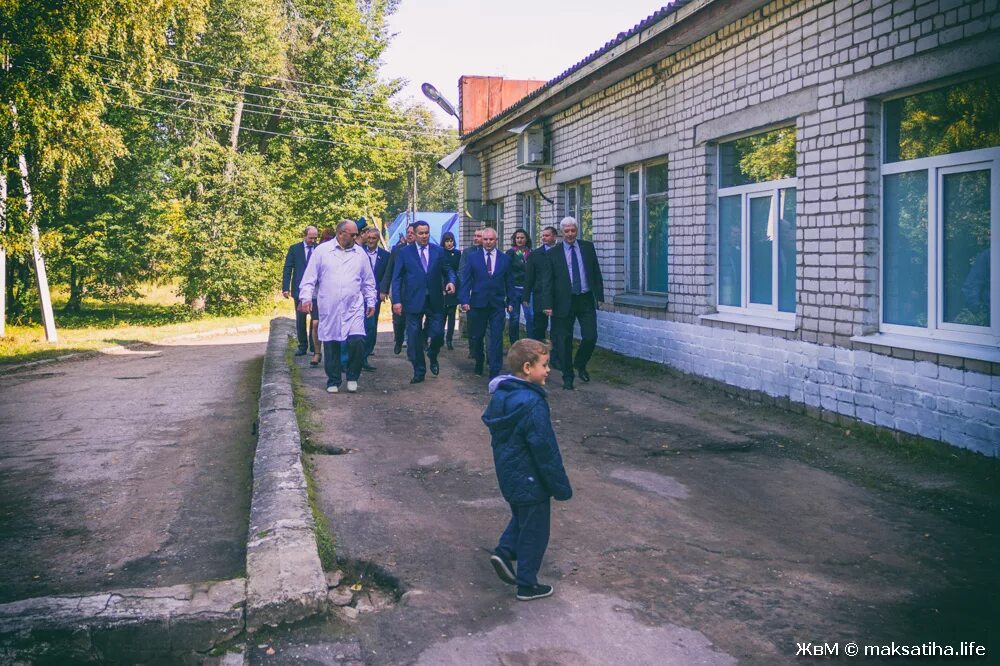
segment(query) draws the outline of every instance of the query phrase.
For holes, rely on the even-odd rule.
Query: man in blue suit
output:
[[[495,229],[487,228],[482,231],[482,250],[469,253],[461,270],[459,300],[463,310],[468,313],[470,342],[475,362],[475,374],[483,375],[483,338],[489,330],[486,354],[489,367],[489,375],[491,379],[499,374],[503,361],[503,339],[502,335],[506,313],[511,312],[517,303],[513,283],[509,256],[497,250],[497,235]]]
[[[386,274],[389,262],[390,253],[379,246],[381,236],[377,228],[370,226],[364,231],[364,245],[367,257],[374,273],[376,285],[381,285]],[[365,353],[362,368],[367,371],[373,371],[377,369],[369,363],[369,356],[373,353],[377,336],[377,325],[383,296],[380,294],[375,303],[375,310],[374,315],[365,319],[366,343]]]
[[[428,358],[431,374],[439,374],[438,353],[443,343],[444,334],[443,319],[444,293],[455,293],[455,275],[445,258],[443,248],[430,242],[430,227],[425,221],[417,221],[414,225],[415,243],[399,250],[393,267],[392,282],[393,313],[399,314],[405,313],[408,356],[413,366],[414,374],[410,384],[424,382]],[[430,341],[426,360],[424,354],[426,338]]]
[[[310,352],[315,352],[310,347],[311,341],[308,333],[307,316],[311,316],[299,310],[299,293],[300,283],[312,253],[317,245],[318,237],[318,229],[314,226],[307,226],[303,233],[303,240],[292,245],[287,252],[283,270],[282,287],[283,298],[293,297],[296,310],[296,327],[298,347],[295,356],[305,355],[308,347]]]

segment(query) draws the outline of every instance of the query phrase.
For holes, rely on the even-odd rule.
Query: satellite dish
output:
[[[452,104],[431,84],[424,82],[421,87],[423,94],[429,99],[434,102],[447,113],[459,119],[459,115]]]

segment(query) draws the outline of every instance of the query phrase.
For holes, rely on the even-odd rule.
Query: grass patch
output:
[[[278,314],[292,315],[292,308],[288,303],[276,300],[257,311],[238,316],[217,316],[195,313],[181,301],[172,285],[148,285],[143,288],[141,297],[111,303],[85,299],[82,313],[63,313],[67,294],[57,291],[52,294],[58,340],[55,344],[45,341],[44,329],[40,324],[6,325],[6,335],[0,337],[0,366],[22,363],[76,352],[97,350],[114,345],[151,342],[181,335],[252,324],[264,324]]]
[[[300,431],[302,450],[301,458],[307,486],[308,501],[314,521],[318,552],[323,570],[328,571],[336,568],[336,545],[328,520],[319,507],[316,495],[315,468],[311,460],[305,453],[312,448],[311,440],[318,427],[314,419],[301,377],[301,370],[293,359],[293,345],[290,340],[286,353],[286,362],[290,369],[293,393],[293,404]]]

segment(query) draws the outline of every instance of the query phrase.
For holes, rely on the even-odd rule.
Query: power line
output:
[[[343,122],[313,118],[305,118],[290,114],[282,116],[289,120],[295,120],[312,124],[318,124],[363,130],[375,133],[395,133],[403,137],[411,137],[421,133],[400,128],[392,128],[363,125],[355,123]],[[185,94],[181,91],[176,91],[154,87],[157,92],[150,90],[137,88],[136,91],[143,94],[183,103],[192,103],[204,106],[222,108],[230,112],[235,111],[235,105],[220,102],[215,103],[198,99],[192,95],[191,98],[179,97],[165,93]],[[244,102],[244,106],[252,106],[269,110],[265,111],[259,111],[252,109],[244,109],[244,113],[255,114],[270,117],[278,109]],[[121,90],[126,90],[126,88],[112,83],[110,79],[102,78],[106,82],[102,85]]]
[[[256,96],[260,98],[278,100],[292,104],[298,104],[340,110],[356,115],[370,116],[383,122],[390,123],[395,121],[382,119],[386,112],[340,105],[330,103],[330,101],[344,103],[344,97],[333,97],[300,91],[292,91],[258,84],[254,86],[270,91],[285,94],[294,94],[316,99],[331,100],[322,103],[291,99],[277,95],[270,95],[244,90],[239,90],[223,86],[215,86],[186,79],[175,78],[175,80],[200,87],[240,94]],[[124,60],[108,57],[88,54],[89,57],[105,61],[127,64]],[[426,131],[449,133],[453,131],[446,128],[426,128]],[[209,80],[229,83],[228,79],[210,76],[203,76]],[[280,79],[280,80],[308,85],[321,85],[290,79]],[[190,73],[183,71],[179,73],[186,76],[194,76]],[[408,124],[400,120],[398,124]],[[346,92],[353,92],[343,87]],[[216,67],[206,64],[207,67]]]
[[[332,141],[319,138],[302,136],[244,127],[240,130],[257,133],[315,142],[352,148],[365,148],[385,152],[393,152],[417,155],[438,156],[433,152],[419,151],[402,148],[395,148],[364,144]],[[176,114],[122,103],[112,100],[111,103],[117,106],[160,115],[178,118],[197,123],[218,126],[228,126],[229,123],[206,120],[180,114]]]

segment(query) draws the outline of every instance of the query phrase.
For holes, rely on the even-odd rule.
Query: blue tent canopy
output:
[[[450,231],[458,238],[459,226],[459,214],[454,212],[417,212],[414,220],[427,222],[430,228],[430,239],[432,243],[440,244],[443,233]],[[402,212],[389,225],[386,239],[387,247],[394,247],[399,239],[405,235],[407,225],[414,219],[409,212]]]

